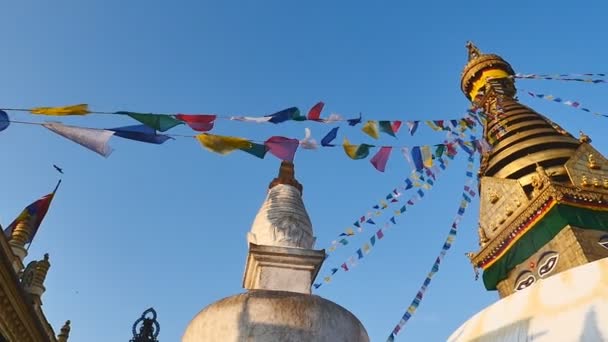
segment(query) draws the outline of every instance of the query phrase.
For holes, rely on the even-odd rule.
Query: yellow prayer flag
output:
[[[196,136],[196,139],[206,148],[211,151],[224,155],[230,153],[234,150],[244,148],[246,149],[252,146],[251,142],[245,139],[237,137],[215,135],[211,134],[204,133]]]
[[[431,149],[429,145],[425,145],[420,147],[421,152],[423,161],[423,165],[427,168],[431,168],[433,166],[433,162]]]
[[[355,235],[354,230],[352,228],[348,228],[346,231],[346,234],[349,236]]]
[[[362,128],[362,131],[370,136],[375,139],[379,139],[379,133],[378,122],[376,121],[370,120],[365,123]]]
[[[363,250],[364,252],[368,253],[370,250],[370,246],[367,242],[365,245],[364,243]]]
[[[51,115],[61,116],[70,115],[84,115],[90,113],[88,109],[88,104],[79,104],[77,105],[66,106],[60,107],[37,107],[30,110],[32,114]]]
[[[343,147],[345,152],[351,159],[355,159],[356,158],[356,154],[358,147],[359,146],[355,145],[350,144],[350,143],[346,137],[343,140]]]

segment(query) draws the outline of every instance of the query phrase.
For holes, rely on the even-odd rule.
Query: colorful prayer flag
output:
[[[264,144],[265,144],[269,152],[274,155],[282,161],[286,161],[293,162],[299,143],[298,139],[292,139],[280,136],[273,136],[266,140]]]
[[[93,129],[64,125],[60,123],[43,123],[42,126],[56,133],[93,151],[107,158],[112,153],[112,149],[107,143],[114,133],[113,131],[100,129]]]
[[[5,111],[0,110],[0,131],[2,131],[6,129],[10,125],[10,121],[8,115]]]
[[[384,172],[389,157],[392,149],[392,147],[388,146],[383,146],[370,160],[371,164],[380,172]]]
[[[199,114],[195,115],[189,114],[178,114],[174,117],[184,122],[195,131],[206,132],[212,130],[214,126],[214,122],[218,116],[212,115]]]
[[[196,136],[196,139],[207,149],[214,152],[224,155],[228,154],[232,152],[237,149],[251,149],[252,143],[245,139],[237,137],[215,135],[207,133],[203,133]]]
[[[168,115],[154,114],[148,114],[129,112],[122,111],[120,112],[116,112],[116,114],[120,114],[127,115],[143,124],[155,129],[161,132],[164,132],[178,125],[183,124],[183,122],[172,117]]]
[[[265,156],[268,150],[268,149],[265,145],[256,143],[251,143],[250,145],[252,146],[248,147],[244,147],[238,148],[241,150],[252,155],[261,159],[264,159]]]
[[[33,108],[29,111],[33,114],[48,115],[60,116],[71,115],[85,115],[89,113],[88,106],[87,104],[80,104],[76,105],[67,106],[59,107],[39,107]]]
[[[109,129],[114,132],[114,135],[123,138],[138,141],[155,144],[161,144],[170,139],[175,139],[169,136],[156,133],[156,130],[145,125],[134,125],[132,126],[128,126]]]
[[[365,123],[362,128],[362,131],[371,137],[375,139],[378,139],[379,137],[378,122],[373,120],[370,120]]]
[[[366,144],[356,145],[351,145],[345,136],[343,143],[343,147],[345,152],[351,159],[356,160],[366,158],[369,154],[369,148],[373,146],[371,145]]]
[[[309,111],[307,118],[309,120],[316,121],[320,121],[320,116],[322,111],[324,107],[324,103],[323,102],[319,102],[313,106]]]
[[[391,122],[389,121],[379,121],[379,127],[380,131],[385,133],[391,136],[395,137],[395,132],[393,131],[393,127]]]
[[[56,192],[57,188],[51,193],[46,195],[27,206],[20,214],[4,231],[6,237],[9,238],[18,223],[23,221],[28,220],[30,230],[31,234],[26,243],[30,243],[34,238],[48,210]]]
[[[321,141],[321,145],[325,147],[331,147],[336,146],[330,143],[337,137],[337,134],[339,127],[335,127],[333,128],[323,137]]]
[[[269,122],[277,124],[286,121],[291,120],[297,117],[300,113],[298,108],[296,107],[292,107],[288,108],[270,115],[265,116],[270,117]]]
[[[419,123],[419,121],[406,121],[406,125],[408,126],[408,129],[410,133],[410,135],[414,135],[418,127]]]

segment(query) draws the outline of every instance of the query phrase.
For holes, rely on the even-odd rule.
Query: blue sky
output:
[[[326,103],[324,114],[337,113],[349,118],[363,112],[364,119],[411,120],[458,118],[469,105],[459,89],[460,73],[466,61],[465,41],[474,40],[483,51],[499,53],[522,73],[606,72],[605,5],[599,1],[574,4],[564,1],[518,1],[497,5],[489,1],[445,2],[290,1],[75,1],[60,0],[4,3],[0,32],[2,48],[0,107],[20,108],[86,103],[96,110],[264,115],[294,105],[305,111],[320,99]],[[52,189],[59,175],[51,168],[54,163],[66,169],[62,186],[29,252],[34,259],[50,252],[52,266],[45,285],[44,310],[57,331],[66,319],[72,319],[72,341],[127,341],[131,324],[150,305],[158,311],[162,341],[178,341],[191,318],[209,303],[240,292],[247,246],[245,236],[265,195],[265,188],[276,173],[280,162],[270,154],[263,161],[238,151],[225,157],[203,150],[194,139],[182,138],[157,146],[112,138],[114,153],[107,160],[38,126],[12,125],[0,134],[0,157],[4,179],[0,207],[0,222],[5,227],[28,204]],[[460,156],[423,200],[409,211],[364,260],[354,270],[339,275],[316,293],[345,306],[361,319],[373,341],[384,341],[418,290],[441,247],[459,203],[466,162]],[[368,160],[350,161],[339,147],[299,152],[296,157],[297,177],[304,186],[304,199],[317,235],[317,248],[327,248],[334,237],[402,182],[409,173],[408,163],[394,151],[384,174],[373,169]],[[475,279],[464,253],[476,249],[478,204],[475,200],[463,221],[457,239],[418,310],[398,339],[442,341],[470,316],[498,298]],[[584,129],[601,152],[608,143],[604,130],[606,119],[521,94],[521,99],[574,133]],[[274,134],[300,138],[308,126],[318,141],[334,126],[301,121],[267,126],[219,120],[213,132],[262,140]],[[519,88],[579,100],[590,108],[608,113],[605,97],[606,86],[529,80],[517,82]],[[382,137],[379,143],[401,146],[439,143],[444,136],[422,126],[416,136]],[[135,123],[126,117],[92,115],[81,118],[62,118],[63,123],[95,127],[111,127]],[[367,234],[326,260],[324,271],[343,262]],[[371,143],[359,128],[342,127],[338,139]],[[11,119],[40,122],[47,118],[10,112]],[[184,127],[172,132],[190,134]]]

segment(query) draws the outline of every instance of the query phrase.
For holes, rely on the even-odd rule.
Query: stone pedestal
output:
[[[243,282],[243,287],[249,290],[265,290],[286,291],[307,294],[311,294],[311,286],[325,258],[325,251],[288,247],[282,247],[258,245],[250,243]]]

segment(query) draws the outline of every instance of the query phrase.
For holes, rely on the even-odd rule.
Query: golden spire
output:
[[[44,255],[44,260],[35,261],[31,261],[24,270],[21,276],[21,283],[25,291],[32,296],[34,303],[41,306],[41,296],[45,291],[44,282],[50,267],[49,257],[48,253]]]
[[[302,185],[295,179],[295,174],[294,163],[287,161],[282,161],[279,171],[278,178],[273,179],[269,186],[269,190],[270,189],[279,184],[291,185],[296,188],[302,193],[303,189]]]
[[[18,221],[15,227],[12,232],[9,240],[10,244],[15,246],[24,247],[29,240],[31,236],[31,229],[30,221],[29,217],[24,217]]]
[[[69,334],[71,329],[70,324],[71,324],[70,320],[67,320],[61,329],[59,334],[57,337],[57,342],[67,342],[69,337]]]
[[[43,287],[43,285],[49,269],[50,267],[49,256],[48,252],[44,254],[44,259],[37,262],[36,266],[33,280],[33,284],[39,286]]]
[[[515,74],[510,64],[501,57],[494,54],[483,54],[470,40],[466,45],[468,52],[468,62],[463,71],[461,82],[461,89],[470,100],[474,101],[479,92],[483,90],[489,79],[502,78],[508,78]]]

